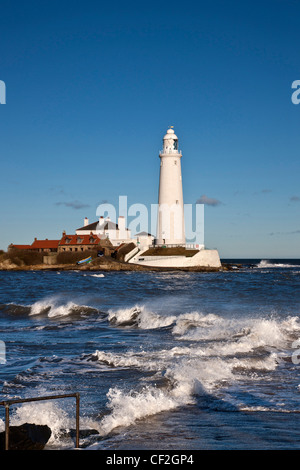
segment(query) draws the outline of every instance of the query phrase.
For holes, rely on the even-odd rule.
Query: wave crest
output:
[[[283,263],[276,263],[272,262],[269,260],[262,260],[255,266],[260,269],[269,268],[300,268],[300,265],[289,264]]]

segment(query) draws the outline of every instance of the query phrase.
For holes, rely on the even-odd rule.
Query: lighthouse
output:
[[[186,244],[184,217],[183,188],[182,179],[181,162],[182,154],[178,146],[178,138],[175,134],[173,127],[170,127],[163,138],[163,148],[159,154],[160,162],[159,188],[158,201],[157,228],[156,238],[153,245],[138,246],[134,248],[128,262],[145,266],[158,268],[191,269],[196,268],[197,271],[202,269],[206,271],[207,269],[220,270],[222,267],[219,255],[217,250],[207,250],[203,244],[190,245],[188,237]],[[189,233],[189,227],[187,224],[187,233]]]
[[[157,228],[156,245],[161,246],[185,246],[184,207],[183,198],[181,162],[182,154],[178,147],[178,138],[175,134],[173,126],[168,129],[166,134],[163,138],[163,150],[159,153],[160,163],[159,194],[158,199],[158,209]]]

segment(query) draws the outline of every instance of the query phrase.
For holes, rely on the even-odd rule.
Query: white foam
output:
[[[39,301],[33,304],[31,307],[30,315],[36,315],[41,314],[47,312],[49,317],[62,316],[68,315],[78,308],[80,307],[74,303],[70,301],[65,304],[59,304],[58,301],[49,299],[50,300],[45,300]]]
[[[268,260],[262,260],[255,266],[258,268],[293,268],[300,267],[300,265],[287,264],[281,263],[274,263]]]
[[[235,357],[232,361],[232,368],[233,370],[237,369],[241,369],[245,371],[250,371],[254,370],[259,371],[272,371],[276,369],[280,360],[277,353],[271,353],[271,354],[262,359],[256,358],[236,359]]]
[[[209,314],[205,315],[196,311],[196,312],[185,313],[178,315],[161,315],[150,310],[145,305],[134,305],[136,306],[123,309],[109,310],[108,315],[108,320],[113,323],[120,326],[125,325],[132,325],[137,326],[142,329],[156,329],[174,325],[172,332],[177,335],[182,334],[191,329],[198,327],[208,327],[217,323],[222,323],[222,318],[213,314]]]
[[[114,353],[96,350],[92,355],[93,359],[98,361],[108,367],[129,368],[136,368],[148,371],[161,372],[168,368],[172,363],[185,358],[196,358],[198,359],[204,356],[205,354],[201,348],[181,347],[172,347],[174,348],[149,351],[140,351],[136,352],[132,351],[128,351],[121,354]]]
[[[241,334],[233,334],[231,337],[228,335],[227,341],[216,342],[211,346],[206,348],[205,352],[209,355],[214,355],[225,356],[243,353],[248,353],[258,348],[278,348],[278,349],[286,347],[288,342],[288,335],[286,335],[283,326],[274,320],[253,320],[248,327],[243,329]]]
[[[93,277],[98,278],[103,278],[105,277],[104,274],[83,274],[83,276]]]
[[[84,311],[91,309],[91,307],[84,305],[79,305],[72,301],[65,301],[58,297],[51,297],[38,301],[31,305],[29,315],[34,316],[32,315],[46,314],[47,312],[48,317],[58,317],[70,315],[76,313],[86,312]]]
[[[110,310],[108,313],[108,320],[113,323],[117,325],[135,325],[142,329],[153,329],[160,328],[172,325],[176,319],[175,315],[167,316],[159,315],[155,313],[150,311],[144,306],[135,305],[136,306],[129,308],[114,310]]]
[[[173,329],[173,333],[181,334],[178,339],[183,340],[200,342],[204,340],[213,342],[209,350],[215,354],[228,354],[239,353],[250,351],[256,348],[267,346],[281,348],[286,346],[292,334],[297,334],[300,330],[299,317],[289,317],[288,319],[280,321],[279,319],[271,318],[262,319],[258,318],[228,319],[215,316],[210,323],[202,322],[194,323],[193,328],[184,329],[180,324],[180,317]]]
[[[10,416],[10,424],[16,426],[26,423],[31,423],[39,425],[48,425],[51,430],[51,435],[49,443],[53,443],[60,435],[62,429],[69,429],[70,427],[74,427],[74,421],[70,420],[66,412],[55,403],[51,401],[35,403],[26,403],[15,409],[14,413]]]
[[[275,357],[269,360],[267,367],[263,360],[252,364],[246,360],[230,360],[226,361],[220,358],[204,358],[201,349],[179,348],[173,348],[169,351],[165,349],[153,353],[149,362],[149,353],[144,352],[134,356],[127,355],[123,357],[97,351],[98,360],[110,360],[113,367],[149,367],[165,368],[163,375],[167,380],[165,388],[157,388],[153,386],[143,388],[140,392],[134,391],[127,392],[117,387],[110,389],[107,395],[108,399],[107,407],[112,412],[103,418],[98,427],[102,435],[106,435],[114,429],[120,426],[130,426],[137,420],[160,412],[174,409],[194,402],[194,395],[210,394],[227,383],[232,383],[240,378],[235,371],[236,368],[270,370],[276,366]]]
[[[188,331],[198,327],[204,328],[222,322],[221,317],[213,314],[209,314],[205,315],[201,313],[197,312],[190,312],[192,313],[187,313],[179,315],[175,320],[175,325],[172,330],[173,334],[182,335]]]
[[[137,420],[164,411],[172,410],[189,402],[189,397],[185,399],[181,396],[177,397],[173,394],[154,387],[145,387],[142,391],[138,392],[130,391],[132,392],[127,393],[117,388],[110,389],[107,395],[109,401],[108,402],[107,407],[112,410],[111,414],[105,416],[100,424],[100,432],[102,435],[106,435],[114,429],[121,426],[128,426],[132,424]]]
[[[137,391],[126,391],[117,387],[109,389],[107,407],[110,412],[100,422],[91,424],[102,436],[119,427],[129,426],[138,420],[151,415],[193,403],[195,395],[216,394],[239,381],[243,381],[246,374],[257,376],[256,371],[267,373],[278,368],[280,352],[287,348],[292,337],[300,331],[299,317],[290,317],[283,320],[276,318],[250,318],[230,319],[213,314],[205,314],[196,311],[174,315],[162,315],[154,312],[144,306],[137,305],[131,308],[119,309],[108,312],[108,320],[116,325],[143,328],[143,329],[171,327],[175,341],[187,340],[187,346],[180,345],[168,349],[167,345],[162,349],[129,351],[120,354],[112,352],[96,350],[93,357],[106,367],[123,368],[135,368],[155,372],[151,380],[166,378],[163,387],[149,386]],[[77,306],[71,302],[64,303],[45,300],[33,305],[33,313],[50,307],[49,315],[67,314]],[[55,411],[50,417],[51,409],[45,408],[55,436],[59,429],[69,427],[68,416]],[[29,416],[30,412],[23,408],[22,418]],[[41,416],[38,412],[33,422],[41,422]]]
[[[290,341],[300,330],[299,317],[290,317],[283,320],[279,318],[254,318],[228,319],[217,315],[194,312],[165,316],[154,313],[142,306],[134,307],[110,312],[109,319],[119,324],[137,325],[141,328],[158,328],[168,325],[173,325],[172,332],[176,340],[186,339],[190,343],[185,347],[180,345],[175,347],[145,351],[128,351],[122,355],[100,351],[95,352],[96,358],[110,367],[134,367],[154,371],[158,377],[167,379],[163,388],[147,387],[140,391],[127,392],[118,388],[111,388],[108,394],[108,407],[112,412],[102,419],[99,429],[103,435],[120,426],[129,426],[137,420],[163,411],[167,411],[193,402],[195,395],[211,395],[222,396],[222,391],[238,382],[243,383],[246,375],[257,381],[261,375],[276,370],[281,361],[281,355],[289,348]],[[223,406],[233,406],[228,400]]]
[[[47,445],[60,448],[63,446],[67,447],[74,448],[74,441],[65,439],[65,441],[62,445],[62,436],[72,429],[75,429],[75,416],[70,417],[67,412],[59,406],[58,401],[50,401],[24,403],[13,411],[10,416],[10,425],[14,426],[18,426],[25,423],[30,423],[38,425],[47,425],[51,430],[51,435]],[[94,429],[98,430],[99,426],[99,421],[81,416],[80,419],[80,423],[81,429]],[[0,418],[0,431],[3,431],[5,426],[4,422]]]
[[[167,369],[164,375],[174,386],[170,388],[157,388],[153,386],[145,387],[140,392],[134,391],[127,392],[117,388],[110,389],[107,395],[108,399],[107,408],[111,410],[110,414],[105,416],[100,423],[98,429],[102,435],[106,435],[116,428],[129,426],[133,424],[138,420],[161,412],[175,409],[179,407],[194,403],[194,395],[200,395],[210,393],[220,384],[224,384],[225,381],[231,381],[236,380],[233,370],[236,364],[226,363],[219,359],[213,359],[202,362],[196,359],[185,358],[183,361],[176,362]]]
[[[157,369],[157,363],[150,360],[147,353],[143,353],[137,354],[132,352],[128,352],[121,355],[97,350],[93,355],[98,361],[106,364],[111,367],[126,368],[130,367],[140,368],[148,370]]]

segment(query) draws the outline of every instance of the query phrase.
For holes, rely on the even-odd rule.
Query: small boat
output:
[[[92,261],[92,257],[91,256],[89,257],[84,259],[77,262],[78,266],[80,264],[83,264],[88,263]]]

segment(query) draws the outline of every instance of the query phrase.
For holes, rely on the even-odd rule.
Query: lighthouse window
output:
[[[176,151],[178,148],[178,142],[179,141],[175,140],[173,146]]]
[[[177,165],[177,161],[175,159],[174,164]]]

